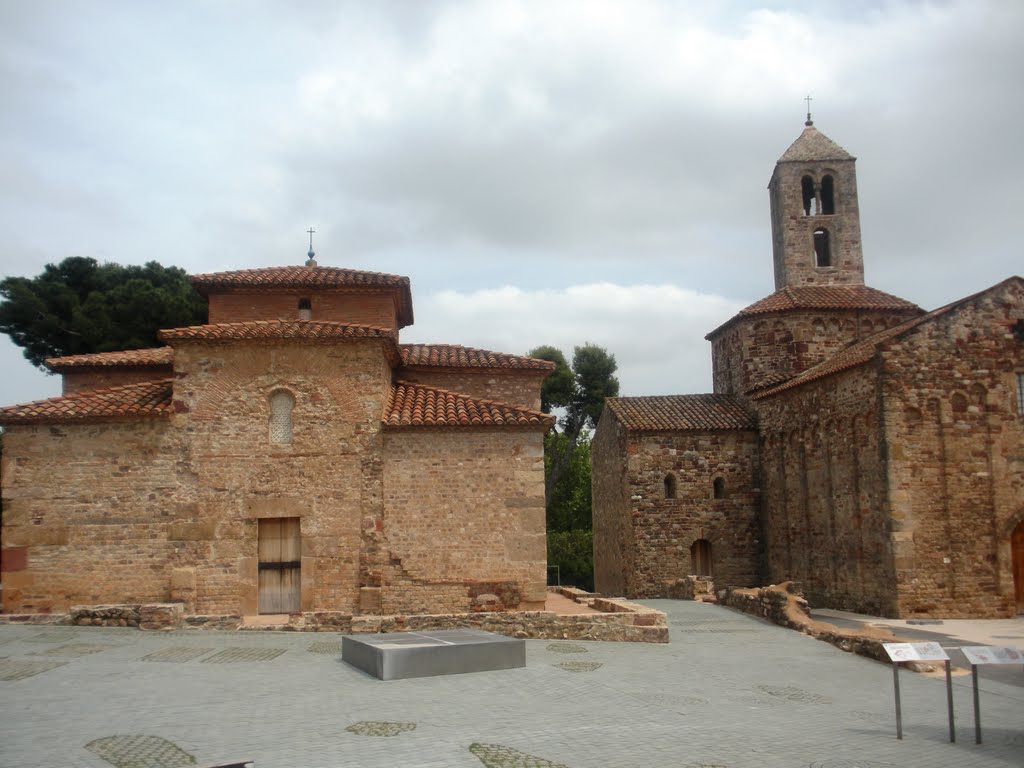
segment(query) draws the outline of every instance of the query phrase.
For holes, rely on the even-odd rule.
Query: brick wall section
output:
[[[171,366],[163,367],[152,366],[138,368],[122,367],[80,371],[68,371],[62,373],[62,394],[65,395],[108,388],[130,384],[159,380],[169,378],[171,374]]]
[[[540,411],[540,387],[548,371],[515,371],[487,369],[460,369],[407,367],[400,369],[397,374],[398,378],[405,381],[462,393],[479,398],[504,402]]]
[[[1014,324],[1024,319],[1024,289],[1012,282],[918,328],[892,344],[884,354],[882,380],[898,602],[901,615],[959,617],[1010,616],[1015,613],[1010,541],[1011,530],[1024,518],[1024,420],[1016,394],[1016,374],[1024,372],[1024,342],[1013,334]]]
[[[627,465],[626,432],[620,422],[612,416],[606,406],[591,444],[592,483],[592,512],[595,590],[604,595],[626,595],[624,575],[632,570],[633,548],[626,533],[630,518],[627,484]]]
[[[791,311],[781,315],[739,318],[727,329],[712,340],[713,380],[714,392],[724,394],[741,394],[791,377],[821,362],[855,341],[914,317],[918,311]]]
[[[873,366],[865,365],[782,393],[762,401],[755,401],[762,429],[762,474],[768,569],[767,580],[776,583],[792,579],[800,581],[812,605],[825,605],[879,615],[894,615],[895,603],[892,550],[889,535],[888,504],[877,376]]]
[[[384,437],[382,549],[387,552],[383,565],[381,600],[383,613],[422,613],[425,606],[441,604],[446,612],[467,611],[477,593],[497,594],[506,608],[542,607],[546,594],[546,570],[543,437],[539,432],[460,429],[457,433],[432,430],[385,431]]]
[[[209,295],[209,323],[214,324],[258,320],[299,320],[298,302],[302,297],[311,300],[311,320],[341,322],[384,327],[393,329],[397,328],[395,300],[393,294],[387,291],[376,292],[362,287],[358,293],[342,291],[329,291],[317,288],[305,292],[297,290],[286,292],[240,292],[214,293]]]
[[[190,492],[191,476],[183,460],[182,434],[172,429],[168,418],[96,425],[54,426],[11,426],[6,429],[1,477],[4,496],[4,547],[26,547],[27,568],[3,575],[4,612],[37,612],[66,611],[72,604],[120,601],[157,601],[169,598],[168,571],[179,553],[167,543],[167,530],[178,522],[180,509],[175,499]]]

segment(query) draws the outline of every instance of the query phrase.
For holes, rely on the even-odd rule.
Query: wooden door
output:
[[[1016,601],[1018,613],[1024,613],[1024,520],[1015,527],[1011,537],[1012,561]]]
[[[258,524],[258,613],[263,614],[295,613],[300,611],[300,569],[301,543],[299,518],[279,518],[275,519],[259,519]]]
[[[711,543],[705,539],[699,539],[692,545],[690,550],[691,558],[691,569],[693,575],[702,576],[711,576],[712,571],[711,554]]]

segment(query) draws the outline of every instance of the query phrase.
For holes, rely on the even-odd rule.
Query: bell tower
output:
[[[808,112],[804,130],[777,162],[768,187],[770,196],[775,284],[776,291],[787,287],[864,285],[864,278],[855,165],[856,158],[816,129]]]

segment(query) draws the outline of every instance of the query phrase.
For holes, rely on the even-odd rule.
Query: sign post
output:
[[[978,665],[984,665],[1024,664],[1024,653],[1009,647],[965,646],[960,649],[971,665],[975,731],[975,744],[982,744],[978,678]]]
[[[895,709],[896,710],[897,738],[902,740],[902,717],[899,684],[899,664],[914,661],[943,661],[946,675],[947,702],[950,742],[955,742],[955,730],[950,660],[948,656],[938,643],[929,643],[884,643],[883,646],[893,664]]]

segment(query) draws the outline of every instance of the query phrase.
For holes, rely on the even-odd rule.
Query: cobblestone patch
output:
[[[62,643],[71,641],[77,637],[75,633],[64,630],[65,631],[43,632],[33,635],[27,637],[19,638],[19,641],[33,643]]]
[[[214,648],[206,647],[177,646],[173,647],[169,647],[142,657],[141,661],[176,663],[181,663],[189,661],[211,652]]]
[[[177,768],[196,764],[195,758],[172,742],[160,737],[144,735],[117,735],[96,739],[84,747],[117,768]]]
[[[679,630],[684,633],[757,633],[758,629],[737,627],[692,627]]]
[[[473,743],[468,750],[477,757],[486,768],[569,768],[567,766],[521,752],[513,748],[496,744],[485,744]]]
[[[27,678],[67,664],[69,662],[57,661],[19,661],[0,657],[0,681],[13,681]]]
[[[888,722],[891,718],[879,713],[866,711],[856,710],[850,712],[850,716],[861,721],[872,723],[883,723]]]
[[[708,700],[699,697],[668,694],[656,694],[649,694],[639,695],[635,697],[646,702],[668,707],[687,706],[705,706],[709,705]]]
[[[566,654],[589,653],[588,649],[578,644],[570,643],[551,643],[546,646],[546,650],[553,652]]]
[[[286,649],[274,648],[259,648],[229,647],[209,657],[202,659],[199,663],[228,663],[269,661],[284,653]]]
[[[831,699],[804,690],[793,686],[782,686],[760,685],[758,690],[773,696],[795,702],[821,704],[832,704]]]
[[[107,645],[83,643],[71,643],[60,647],[47,649],[33,653],[32,655],[43,655],[60,656],[76,658],[97,653],[117,647],[113,645]]]
[[[854,760],[837,759],[815,762],[810,764],[809,768],[898,768],[892,763],[858,759]]]
[[[371,721],[361,721],[348,726],[345,730],[353,733],[366,736],[389,737],[393,737],[405,732],[414,731],[417,723],[405,722]]]
[[[704,763],[691,763],[684,767],[687,768],[729,768],[726,765],[717,763],[712,764]]]
[[[593,671],[604,665],[600,662],[578,661],[569,661],[552,665],[564,670],[572,672],[586,672]]]
[[[339,641],[318,641],[311,644],[307,649],[308,652],[320,654],[337,655],[342,653],[342,643]]]

